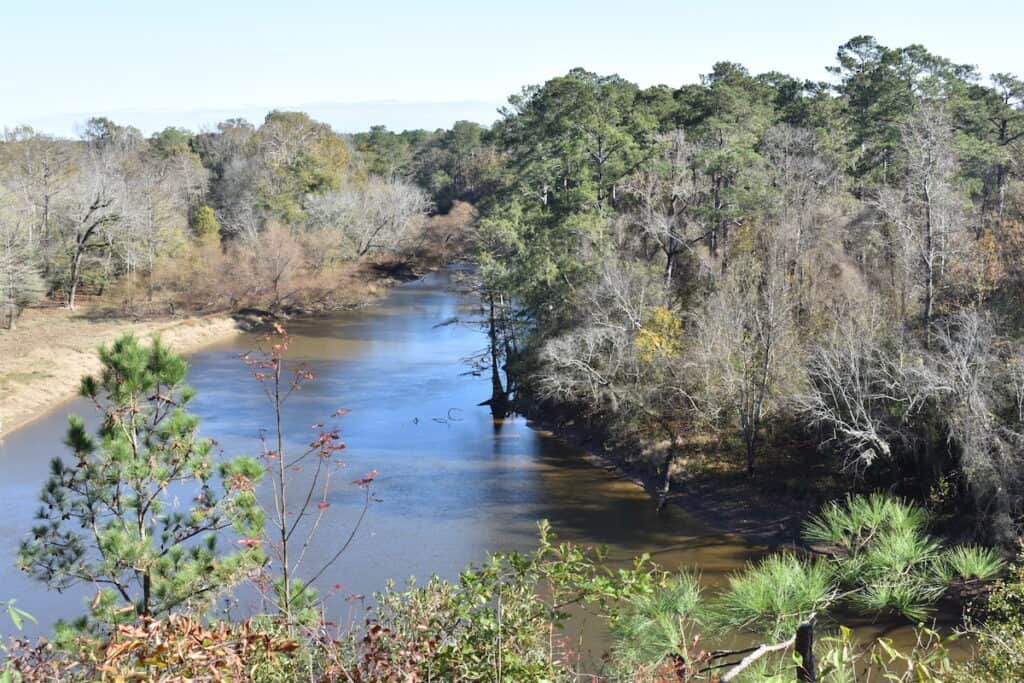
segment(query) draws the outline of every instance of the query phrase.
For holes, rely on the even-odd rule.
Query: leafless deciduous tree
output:
[[[659,467],[664,478],[663,494],[668,492],[670,469],[679,445],[679,429],[694,406],[679,349],[681,331],[678,318],[664,306],[664,284],[658,275],[639,264],[610,260],[602,263],[595,286],[582,293],[581,324],[572,330],[549,340],[540,352],[541,369],[536,380],[541,396],[591,406],[603,411],[621,427],[627,425],[632,429],[653,428],[669,442],[664,460]]]
[[[54,238],[53,229],[54,209],[61,196],[68,188],[68,184],[75,171],[73,151],[66,142],[36,132],[28,127],[20,127],[5,132],[0,150],[0,171],[13,196],[13,204],[27,221],[27,241],[38,256],[44,272],[49,274],[54,256],[53,245]]]
[[[404,180],[372,177],[363,184],[352,184],[310,197],[306,208],[311,227],[333,235],[337,243],[350,255],[360,257],[373,253],[394,251],[403,246],[421,224],[431,205],[429,198],[423,190]]]
[[[625,220],[639,236],[642,250],[660,254],[664,261],[665,281],[671,282],[679,256],[692,249],[708,236],[691,216],[697,196],[696,177],[694,171],[695,146],[686,139],[682,130],[660,136],[660,154],[654,157],[635,174],[625,181],[622,188],[625,200],[631,205],[631,209],[625,216]]]
[[[255,238],[262,227],[263,217],[258,209],[260,186],[268,184],[265,166],[259,160],[259,142],[253,125],[241,119],[231,119],[218,124],[215,131],[207,131],[197,136],[194,144],[211,176],[209,201],[217,211],[217,217],[226,234],[251,239]]]
[[[793,402],[809,423],[818,425],[827,436],[823,442],[836,444],[845,456],[847,464],[855,470],[866,468],[880,458],[891,459],[898,450],[914,450],[917,439],[911,426],[930,397],[930,390],[920,371],[920,363],[911,362],[912,354],[901,348],[901,339],[888,333],[891,323],[880,316],[875,308],[869,308],[835,325],[831,332],[809,351],[806,366],[808,380],[806,390],[793,396]]]
[[[800,363],[795,336],[792,289],[780,262],[778,245],[770,234],[764,233],[752,253],[732,259],[730,267],[707,302],[693,316],[696,341],[695,362],[701,388],[701,409],[708,418],[736,418],[744,441],[748,473],[754,472],[759,432],[766,415],[784,403],[784,393],[798,384]]]
[[[25,306],[38,300],[44,294],[44,286],[32,241],[32,230],[21,214],[9,206],[5,206],[3,191],[0,187],[0,309],[6,329],[13,329],[21,310]]]
[[[922,102],[911,117],[903,123],[900,130],[907,157],[906,173],[899,188],[882,188],[878,197],[878,207],[885,221],[894,228],[891,238],[892,268],[902,276],[896,288],[902,310],[906,311],[910,300],[920,300],[922,320],[927,330],[934,319],[936,302],[946,283],[946,272],[955,256],[963,251],[966,237],[963,199],[955,181],[958,166],[953,144],[952,124],[948,113],[939,105]]]
[[[66,275],[62,278],[69,309],[75,307],[86,259],[95,254],[109,261],[112,256],[111,247],[122,237],[116,231],[124,226],[130,196],[128,179],[134,171],[133,165],[145,143],[139,131],[133,128],[120,127],[105,119],[91,119],[82,132],[82,143],[75,146],[74,172],[68,181],[67,190],[61,194],[53,211],[61,256]]]
[[[245,295],[256,300],[266,299],[273,310],[279,309],[288,302],[294,292],[294,277],[303,267],[303,250],[289,228],[274,221],[256,239],[236,246],[237,261],[235,271],[241,281],[249,284],[254,289]]]
[[[822,260],[832,262],[827,250],[835,247],[836,240],[828,240],[830,225],[839,223],[841,217],[836,215],[835,201],[840,177],[839,166],[833,158],[817,149],[818,138],[812,130],[781,124],[766,131],[763,141],[764,155],[768,163],[769,176],[775,189],[772,211],[777,233],[782,242],[782,256],[786,268],[795,279],[795,291],[800,309],[808,305],[807,299],[813,295],[810,281]]]
[[[953,452],[958,458],[965,485],[981,516],[991,525],[988,530],[991,540],[1003,542],[1013,540],[1014,517],[1021,511],[1020,493],[1022,480],[1021,466],[1024,462],[1024,429],[1013,406],[1017,399],[1009,363],[996,349],[991,327],[976,311],[964,311],[942,321],[935,333],[936,347],[930,355],[930,389],[936,397],[937,413],[942,419]]]
[[[130,286],[137,271],[152,273],[158,256],[174,233],[182,234],[187,230],[190,203],[206,189],[206,173],[195,154],[187,153],[166,155],[154,150],[147,150],[126,161],[125,190],[122,205],[122,218],[120,229],[115,232],[111,247],[121,260]]]
[[[811,351],[808,363],[808,390],[795,399],[799,410],[810,420],[833,434],[828,440],[838,443],[852,465],[866,468],[877,460],[932,457],[932,461],[914,463],[917,470],[930,468],[937,473],[954,464],[962,485],[982,518],[996,524],[987,530],[1004,541],[1012,531],[1012,516],[1020,511],[1021,466],[1024,455],[1021,415],[1021,385],[1015,379],[1014,362],[995,346],[989,324],[975,311],[964,311],[935,323],[933,348],[928,351],[885,331],[886,322],[872,312],[836,326],[831,335]],[[948,452],[957,462],[942,462]]]

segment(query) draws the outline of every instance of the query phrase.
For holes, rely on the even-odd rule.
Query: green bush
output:
[[[804,541],[837,546],[849,554],[854,554],[875,538],[879,532],[923,533],[928,521],[926,512],[920,507],[899,499],[880,494],[872,494],[867,496],[850,496],[842,502],[833,501],[825,505],[818,515],[813,516],[804,524],[803,535]]]
[[[984,619],[970,625],[968,632],[977,642],[975,658],[961,667],[958,680],[965,683],[979,681],[1024,681],[1024,555],[1010,568],[1008,577],[995,583],[988,598]]]
[[[829,503],[805,524],[802,535],[807,542],[824,544],[833,547],[835,574],[847,597],[848,604],[857,611],[871,615],[888,612],[902,615],[915,622],[925,618],[947,584],[935,569],[940,565],[941,544],[926,533],[928,517],[925,511],[916,505],[881,493],[867,496],[848,497],[845,501]]]
[[[55,457],[40,496],[39,522],[20,546],[18,563],[30,576],[59,591],[80,583],[101,588],[88,607],[92,625],[104,629],[142,617],[157,617],[179,612],[200,612],[264,562],[259,542],[264,516],[256,500],[255,487],[263,475],[263,467],[250,456],[214,461],[212,441],[198,436],[198,418],[185,410],[195,393],[184,383],[187,367],[183,359],[156,340],[146,346],[128,334],[99,349],[102,373],[82,378],[81,393],[103,410],[104,418],[95,436],[89,434],[81,417],[70,416],[66,442],[74,456],[67,461]],[[242,540],[243,549],[224,552],[216,546],[231,532]],[[167,491],[190,498],[192,505],[175,507]]]

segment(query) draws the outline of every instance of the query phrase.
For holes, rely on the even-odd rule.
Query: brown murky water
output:
[[[375,492],[383,501],[373,505],[352,546],[321,583],[340,622],[357,606],[344,596],[373,593],[390,578],[425,577],[433,572],[452,579],[469,563],[482,561],[488,551],[532,548],[538,520],[547,518],[560,537],[584,544],[607,544],[612,561],[623,561],[645,551],[666,567],[698,570],[710,590],[762,550],[707,527],[673,506],[656,515],[652,500],[638,487],[584,461],[572,447],[516,418],[496,425],[480,402],[489,396],[489,379],[469,374],[463,359],[484,349],[485,337],[477,327],[439,324],[455,316],[472,316],[474,302],[449,290],[450,273],[439,273],[393,290],[385,299],[369,307],[320,319],[291,322],[291,359],[304,361],[318,379],[289,401],[284,414],[294,449],[309,440],[309,424],[322,421],[340,406],[352,411],[342,422],[350,471],[334,480],[329,513],[306,565],[311,568],[330,555],[348,534],[362,498],[347,482],[371,470],[380,470]],[[68,412],[92,416],[91,406],[77,400],[4,439],[0,450],[0,599],[13,597],[40,621],[31,631],[44,632],[58,619],[81,615],[91,587],[58,595],[31,581],[13,566],[17,545],[31,525],[38,490],[51,458],[65,453],[62,440]],[[254,337],[243,336],[190,357],[190,381],[199,393],[192,407],[202,418],[202,433],[217,440],[226,454],[257,453],[259,428],[271,424],[265,397],[238,355],[253,348]],[[0,633],[12,627],[0,619]]]

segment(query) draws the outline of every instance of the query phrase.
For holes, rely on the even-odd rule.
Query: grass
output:
[[[772,637],[788,635],[813,612],[824,611],[835,599],[837,594],[832,567],[827,562],[803,560],[791,554],[778,554],[767,558],[756,565],[748,565],[747,570],[729,578],[729,587],[711,606],[712,621],[721,629],[751,630]]]

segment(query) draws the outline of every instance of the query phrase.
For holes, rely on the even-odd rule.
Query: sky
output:
[[[381,123],[393,129],[446,127],[459,118],[491,124],[508,96],[527,84],[540,83],[578,66],[603,74],[616,73],[643,86],[694,82],[718,60],[739,61],[755,73],[773,70],[822,81],[839,45],[857,34],[872,34],[883,44],[895,47],[918,43],[951,60],[977,65],[983,73],[1008,72],[1024,75],[1024,2],[920,0],[795,1],[547,0],[419,0],[352,2],[348,0],[175,0],[0,0],[0,128],[28,124],[52,134],[72,135],[89,116],[104,115],[148,133],[172,124],[196,130],[237,115],[258,123],[269,109],[300,109],[346,133]]]

